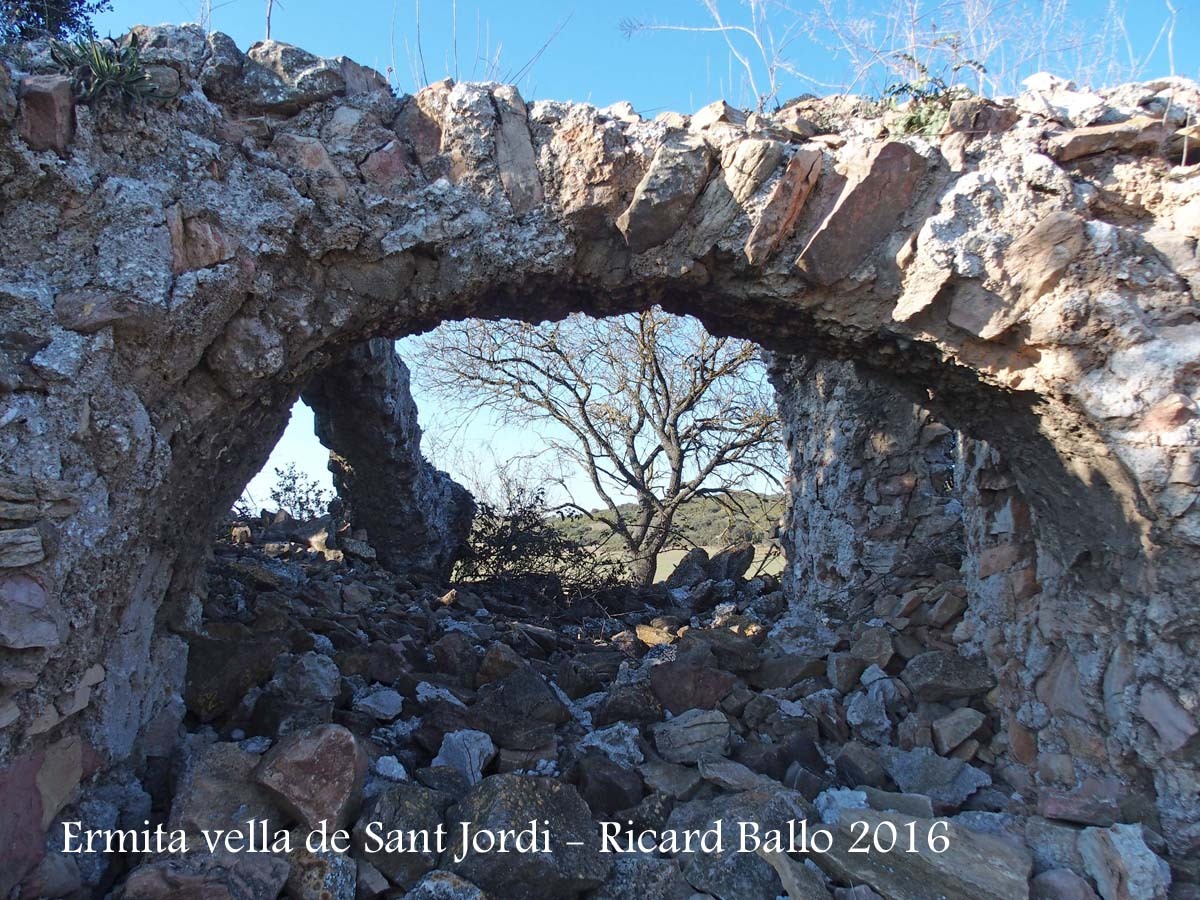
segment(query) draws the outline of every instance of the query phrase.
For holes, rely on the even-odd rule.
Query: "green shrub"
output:
[[[141,61],[141,47],[136,35],[132,35],[128,43],[121,45],[111,39],[99,40],[81,38],[69,43],[51,41],[51,56],[59,70],[70,77],[77,100],[82,104],[104,104],[118,106],[127,111],[150,99],[171,99],[161,96]]]
[[[456,565],[455,578],[466,581],[550,576],[558,579],[567,594],[626,581],[626,577],[618,564],[571,537],[555,525],[547,509],[544,492],[516,486],[502,510],[483,502],[478,507],[465,553]]]
[[[275,468],[277,482],[270,492],[271,499],[281,509],[285,510],[296,519],[302,521],[312,519],[324,514],[333,495],[321,487],[317,481],[308,478],[296,469],[295,464],[290,464],[284,468]]]

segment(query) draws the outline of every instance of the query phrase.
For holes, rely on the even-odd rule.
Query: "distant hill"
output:
[[[778,522],[785,510],[785,499],[782,494],[765,496],[750,492],[738,492],[733,497],[744,512],[740,512],[715,498],[707,497],[693,499],[681,507],[674,520],[676,535],[667,546],[689,546],[723,547],[731,543],[748,542],[763,544],[771,540]],[[611,533],[604,525],[578,514],[572,517],[556,519],[555,527],[586,546],[599,544]],[[636,512],[635,504],[625,504],[620,509],[631,516]],[[607,518],[610,513],[596,512]]]

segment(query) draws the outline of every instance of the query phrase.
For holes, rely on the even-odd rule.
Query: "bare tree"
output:
[[[512,321],[491,322],[472,320],[445,325],[419,341],[425,358],[417,376],[426,390],[447,404],[495,410],[503,422],[533,428],[550,422],[563,438],[543,437],[549,450],[581,471],[604,506],[599,510],[589,510],[571,495],[566,477],[557,479],[567,499],[560,507],[604,525],[627,554],[634,583],[653,583],[658,555],[671,537],[673,519],[683,503],[700,496],[733,497],[736,490],[766,479],[777,485],[783,466],[774,398],[755,344],[708,334],[698,322],[653,310],[599,321],[580,315],[538,326]]]
[[[785,91],[825,87],[841,92],[881,95],[894,84],[919,84],[934,78],[952,88],[961,83],[986,96],[1019,92],[1021,80],[1037,71],[1052,70],[1094,87],[1144,77],[1152,61],[1165,53],[1172,75],[1175,71],[1173,36],[1179,10],[1171,0],[1165,0],[1166,15],[1154,41],[1140,50],[1134,47],[1125,24],[1128,0],[1108,0],[1099,15],[1073,7],[1070,0],[890,0],[865,6],[852,0],[817,0],[803,5],[787,0],[745,0],[739,4],[711,0],[697,0],[706,20],[699,24],[666,23],[645,19],[624,19],[619,26],[626,36],[656,32],[683,32],[720,37],[751,101],[760,111],[787,96]],[[799,62],[816,52],[846,62],[845,77],[835,84],[823,83],[804,71]],[[1144,4],[1134,7],[1139,17],[1149,14]],[[727,99],[735,100],[734,85],[729,84]]]

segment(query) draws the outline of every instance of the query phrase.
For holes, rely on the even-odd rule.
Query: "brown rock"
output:
[[[796,261],[796,265],[814,282],[825,287],[850,275],[888,234],[894,230],[909,207],[926,168],[926,160],[908,145],[898,142],[886,142],[872,147],[861,157],[848,163],[847,182],[834,207],[818,228]]]
[[[340,201],[346,198],[349,188],[343,176],[331,160],[325,147],[318,138],[286,133],[277,134],[271,149],[297,174],[302,177],[309,193],[316,198]]]
[[[650,684],[655,696],[666,710],[676,716],[690,709],[715,709],[737,682],[733,675],[715,668],[676,662],[666,662],[653,667],[650,672]]]
[[[60,613],[56,603],[38,580],[20,573],[0,576],[0,647],[12,649],[49,648],[58,646],[61,640],[59,619]]]
[[[194,751],[188,758],[171,804],[168,826],[170,830],[180,829],[191,835],[199,835],[203,830],[243,828],[249,819],[267,820],[278,824],[281,815],[268,794],[252,778],[260,757],[231,743],[217,743]]]
[[[146,306],[134,298],[93,290],[68,291],[57,296],[55,302],[56,317],[63,327],[85,334],[90,334],[112,325],[137,323],[147,316]]]
[[[1032,879],[1030,883],[1030,900],[1099,900],[1098,896],[1085,879],[1069,869],[1054,869],[1043,872]]]
[[[838,775],[847,784],[854,787],[867,786],[882,788],[888,783],[888,777],[877,752],[873,749],[857,742],[849,742],[844,745],[836,757],[835,764]]]
[[[41,827],[45,830],[67,803],[78,787],[83,774],[83,743],[77,735],[69,735],[46,748],[42,764],[37,773],[36,782],[41,801],[42,818]]]
[[[18,127],[22,139],[34,150],[53,150],[63,157],[74,137],[76,125],[75,101],[70,79],[62,75],[35,75],[24,78],[21,82],[19,91],[20,107]]]
[[[1079,849],[1086,871],[1094,880],[1102,900],[1165,900],[1171,879],[1165,865],[1146,845],[1140,824],[1116,824],[1108,828],[1085,828],[1079,838]]]
[[[946,755],[975,734],[986,720],[984,714],[969,707],[963,707],[934,721],[931,726],[934,745],[939,753]]]
[[[330,829],[344,827],[358,811],[368,761],[365,753],[352,733],[341,725],[317,725],[286,737],[265,754],[253,777],[286,809],[311,828],[317,828],[324,820]]]
[[[847,652],[837,652],[829,655],[827,662],[826,675],[833,687],[843,694],[848,694],[858,686],[859,680],[867,665],[865,660]]]
[[[407,152],[399,141],[392,141],[381,148],[372,152],[359,166],[359,171],[366,182],[382,187],[407,187],[412,184],[413,176],[409,166]]]
[[[689,135],[677,135],[668,138],[658,149],[646,173],[637,187],[630,205],[615,221],[633,252],[637,253],[666,242],[679,230],[706,181],[713,162],[711,153],[703,139]]]
[[[1049,819],[1059,819],[1082,824],[1102,826],[1112,825],[1120,815],[1122,792],[1121,784],[1113,779],[1086,778],[1079,787],[1069,791],[1065,791],[1043,788],[1038,795],[1038,814]]]
[[[645,624],[638,624],[635,628],[635,633],[639,641],[649,647],[657,646],[672,643],[675,639],[675,635],[666,629],[660,628]]]
[[[891,632],[885,628],[868,628],[850,649],[851,655],[864,662],[867,667],[875,665],[882,669],[890,662],[894,654]]]
[[[286,645],[279,638],[238,640],[230,637],[210,637],[198,636],[190,640],[184,694],[188,709],[203,722],[210,722],[231,712],[240,702],[250,688],[267,680],[272,673],[276,657],[286,650]]]
[[[501,679],[517,669],[526,665],[525,660],[509,645],[501,642],[497,642],[490,645],[480,662],[476,676],[477,686],[481,686]]]
[[[36,776],[42,764],[43,755],[39,752],[18,757],[5,767],[0,768],[0,795],[6,800],[0,808],[0,896],[7,896],[46,855],[46,843],[42,825],[41,794],[36,785]]]
[[[515,86],[505,85],[496,89],[493,95],[499,117],[499,127],[496,137],[495,157],[502,184],[516,215],[523,215],[541,204],[544,196],[529,128],[526,107]]]
[[[1137,116],[1122,122],[1110,123],[1075,129],[1050,138],[1048,149],[1051,156],[1062,163],[1111,150],[1119,150],[1129,152],[1141,151],[1146,152],[1163,148],[1171,135],[1159,119],[1142,116]]]
[[[577,896],[602,884],[612,864],[609,855],[600,852],[599,833],[587,807],[574,787],[554,779],[495,774],[474,787],[448,814],[450,822],[470,821],[475,829],[528,829],[531,822],[540,822],[552,837],[553,853],[482,853],[463,847],[460,829],[455,830],[442,863],[494,896],[521,900],[542,900]]]
[[[792,157],[759,214],[759,218],[747,239],[744,251],[751,265],[758,265],[766,261],[784,241],[790,237],[796,222],[814,188],[821,174],[824,156],[819,150],[798,150]]]
[[[590,753],[580,760],[576,769],[576,782],[580,795],[597,817],[610,816],[618,811],[636,806],[643,797],[643,782],[637,772],[620,765],[601,755]]]
[[[233,258],[235,251],[235,244],[216,223],[205,217],[196,216],[185,217],[180,207],[176,205],[167,210],[167,225],[171,237],[173,260],[173,270],[175,274],[210,267]]]
[[[663,758],[671,762],[682,763],[694,763],[704,756],[724,756],[728,751],[731,729],[726,716],[718,711],[691,709],[674,718],[658,724],[653,729],[656,748]]]
[[[22,567],[36,564],[46,557],[40,532],[34,527],[25,528],[0,530],[0,568]]]
[[[497,681],[486,684],[480,689],[478,700],[470,710],[470,720],[474,727],[492,737],[499,746],[517,750],[534,749],[544,745],[553,738],[555,726],[568,721],[570,714],[559,698],[540,675],[532,669],[526,666],[517,669]]]

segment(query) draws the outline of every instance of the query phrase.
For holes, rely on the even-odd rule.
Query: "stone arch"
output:
[[[22,772],[74,733],[114,769],[163,752],[177,710],[180,659],[207,530],[263,462],[310,376],[369,339],[421,331],[449,318],[620,313],[656,303],[776,352],[853,363],[838,376],[892,389],[974,438],[963,473],[975,502],[973,576],[989,597],[971,644],[997,671],[1014,761],[1032,764],[1043,732],[1048,746],[1086,754],[1098,774],[1142,773],[1156,783],[1159,813],[1181,849],[1197,841],[1195,717],[1186,707],[1198,673],[1186,646],[1200,525],[1194,498],[1197,475],[1195,277],[1171,248],[1196,237],[1186,187],[1139,195],[1137,180],[1163,177],[1163,160],[1144,155],[1141,132],[1110,139],[1104,156],[1077,154],[1081,138],[1034,114],[978,102],[957,111],[943,139],[878,138],[878,123],[845,118],[833,136],[715,105],[690,118],[550,102],[527,105],[511,86],[436,83],[413,97],[395,98],[374,72],[268,42],[243,55],[226,36],[165,28],[143,30],[149,63],[182,85],[174,103],[124,120],[73,109],[52,77],[24,81],[21,106],[0,103],[6,376],[0,450],[9,508],[3,548],[5,596],[23,618],[1,652],[38,678],[8,701],[15,713],[0,729],[0,769]],[[994,525],[1027,503],[1032,538],[1007,548]],[[1033,566],[1032,582],[1015,591],[1012,580]]]

